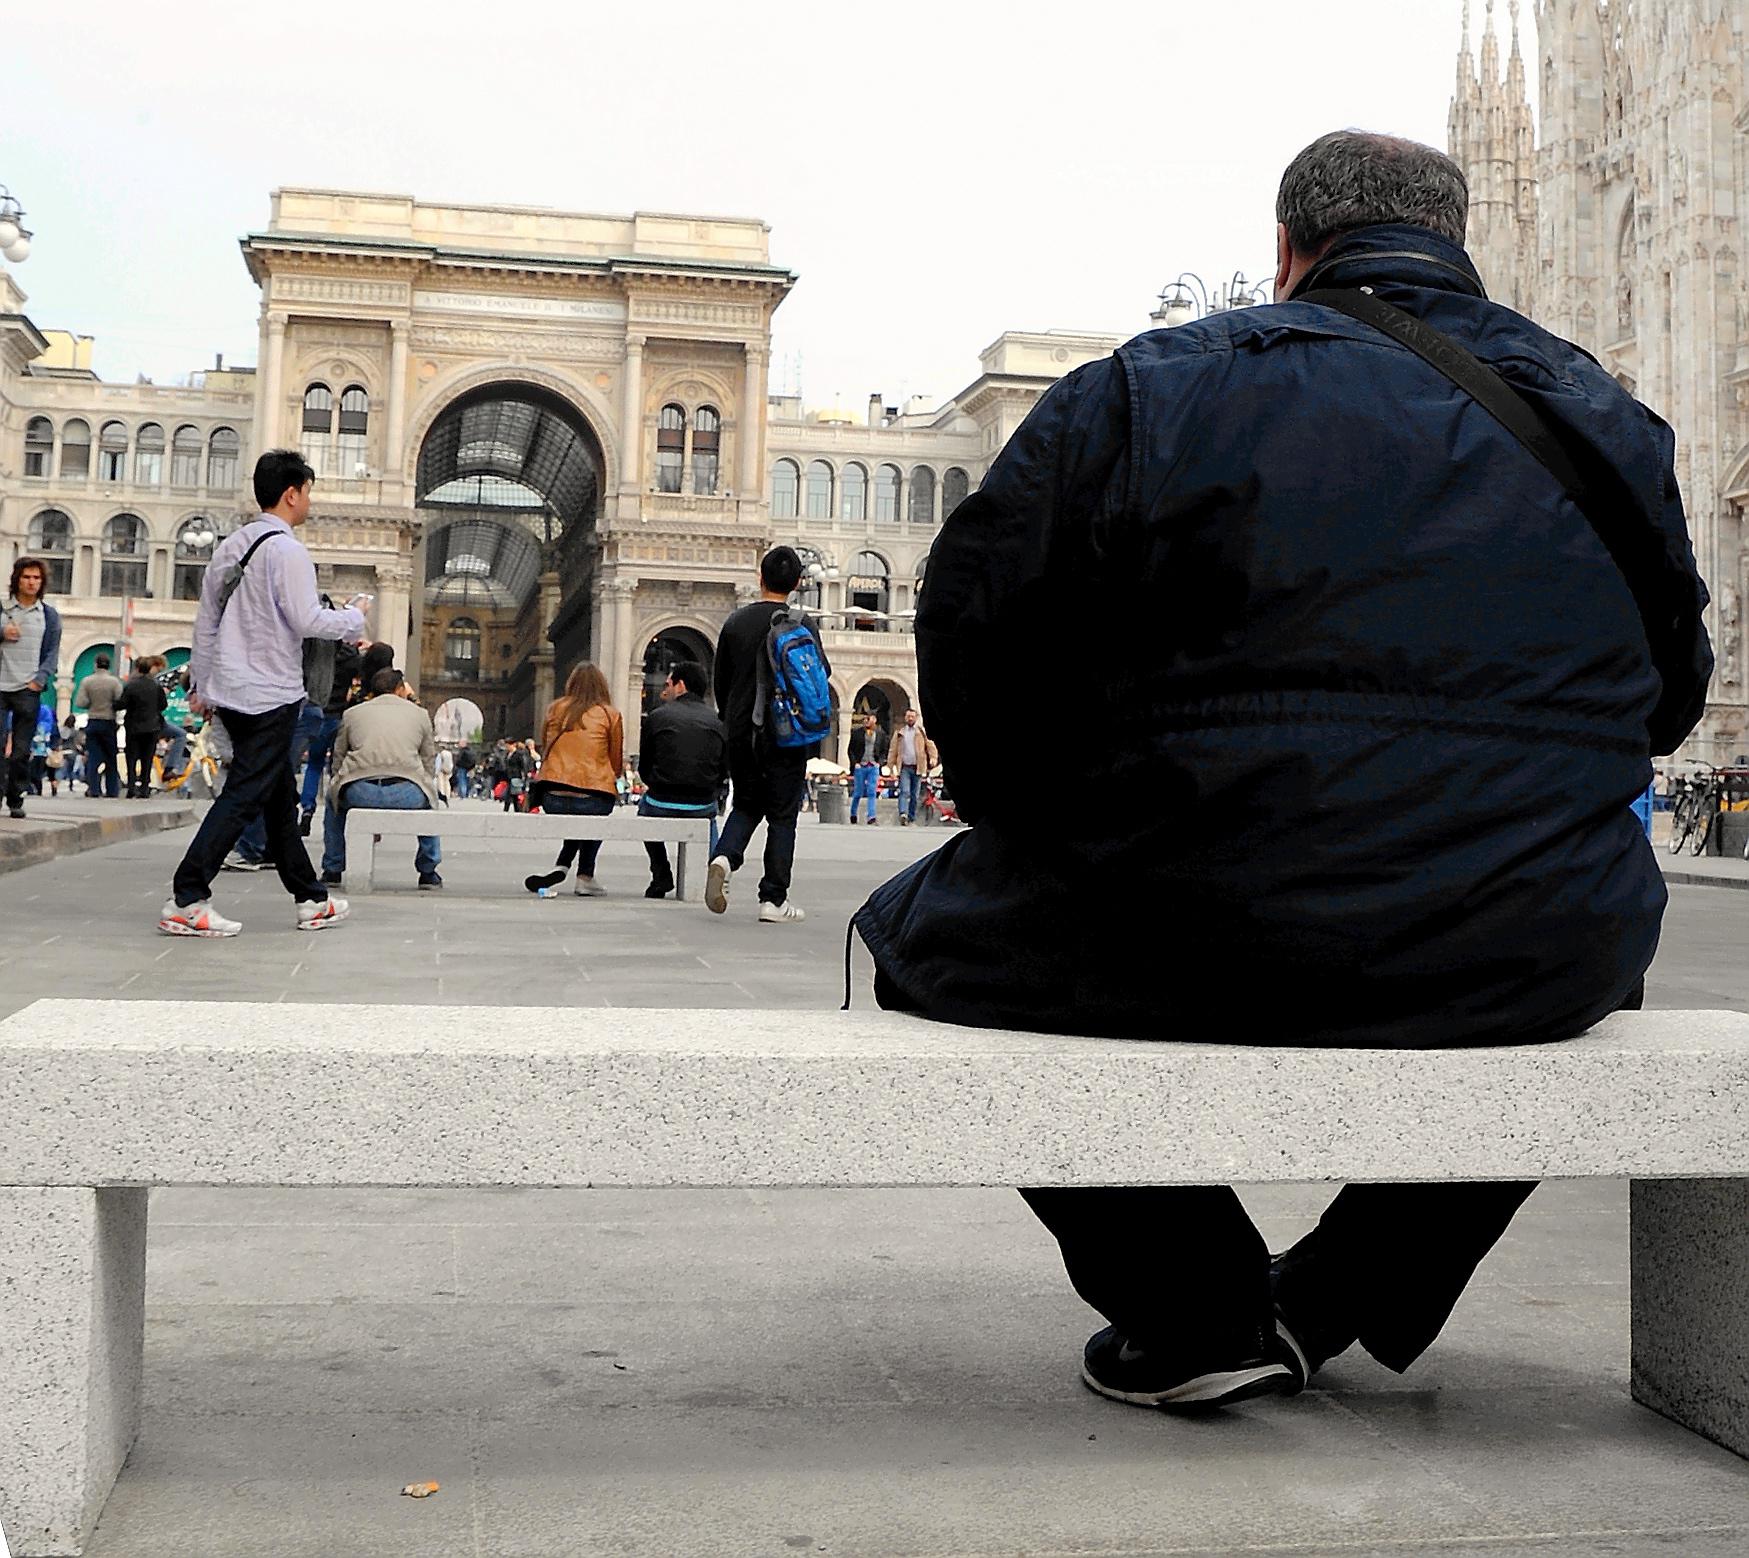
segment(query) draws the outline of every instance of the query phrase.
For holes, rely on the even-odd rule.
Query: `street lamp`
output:
[[[1217,285],[1211,290],[1196,273],[1183,273],[1158,293],[1158,307],[1149,315],[1156,328],[1174,328],[1207,314],[1269,302],[1271,298],[1270,284],[1265,282],[1250,283],[1242,271],[1237,271],[1226,283]]]
[[[30,255],[32,234],[22,226],[24,212],[19,202],[4,185],[0,185],[0,253],[6,260],[16,263],[24,261]]]
[[[184,532],[183,539],[187,547],[192,551],[203,551],[212,546],[218,538],[216,531],[210,524],[203,520],[195,527]]]

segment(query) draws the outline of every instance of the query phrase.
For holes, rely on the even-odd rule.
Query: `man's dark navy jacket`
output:
[[[1487,298],[1463,249],[1418,226],[1378,226],[1343,236],[1307,287],[1363,286],[1463,343],[1621,476],[1635,506],[1627,521],[1647,540],[1647,618],[1595,530],[1553,476],[1481,407],[1419,358],[1365,324],[1305,301],[1233,311],[1141,337],[1052,387],[938,539],[916,623],[922,696],[956,804],[974,827],[876,891],[855,919],[893,998],[941,1020],[1069,1032],[1239,1042],[1407,1047],[1549,1040],[1572,1036],[1621,1003],[1652,961],[1667,893],[1630,803],[1701,715],[1713,659],[1701,619],[1705,603],[1675,482],[1672,432],[1584,353]],[[1014,714],[1074,725],[1042,783],[1024,779],[1011,760]]]

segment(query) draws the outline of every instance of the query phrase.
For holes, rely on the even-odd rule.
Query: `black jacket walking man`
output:
[[[1580,350],[1487,298],[1462,245],[1469,197],[1461,169],[1434,149],[1347,131],[1319,139],[1288,166],[1279,191],[1277,302],[1146,334],[1052,387],[936,542],[917,623],[920,685],[960,813],[976,825],[874,893],[855,921],[875,956],[879,1000],[955,1022],[1149,1038],[1194,1038],[1171,1021],[1188,992],[1236,1001],[1223,1041],[1414,1048],[1565,1040],[1641,996],[1667,894],[1631,803],[1702,713],[1712,661],[1667,427]],[[1116,1399],[1158,1406],[1202,1405],[1303,1386],[1309,1372],[1356,1341],[1392,1369],[1405,1369],[1436,1337],[1474,1269],[1533,1185],[1351,1185],[1308,1237],[1275,1262],[1230,1189],[1030,1190],[1028,1200],[1058,1238],[1075,1288],[1112,1323],[1086,1346],[1084,1379]],[[1101,801],[1039,826],[1031,800],[1004,783],[1012,748],[996,681],[1086,713],[1065,760],[1069,789],[1097,779]],[[1421,352],[1430,326],[1488,365],[1472,382],[1507,407],[1517,395],[1584,479],[1571,483]],[[1096,633],[1044,633],[1059,601],[1123,596],[1159,609],[1099,615]]]

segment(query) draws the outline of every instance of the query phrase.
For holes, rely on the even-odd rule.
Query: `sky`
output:
[[[771,257],[800,277],[774,319],[773,389],[800,390],[810,407],[956,393],[978,374],[977,354],[1006,329],[1138,332],[1163,286],[1181,273],[1266,280],[1273,261],[1273,197],[1283,165],[1320,132],[1352,125],[1445,144],[1463,0],[1263,0],[1231,9],[1203,0],[881,4],[521,0],[489,6],[446,0],[312,0],[264,6],[206,0],[20,6],[8,19],[7,129],[0,137],[0,178],[26,206],[35,249],[14,271],[36,325],[94,335],[103,377],[172,382],[213,362],[254,363],[259,300],[235,241],[267,223],[272,188],[305,185],[614,213],[642,210],[756,216],[770,224]]]

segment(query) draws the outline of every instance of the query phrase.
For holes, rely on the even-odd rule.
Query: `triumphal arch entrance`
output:
[[[391,644],[428,707],[459,699],[480,708],[485,737],[531,735],[573,663],[596,660],[634,731],[649,667],[679,644],[713,647],[722,618],[748,593],[771,527],[763,492],[766,380],[772,314],[796,279],[769,259],[767,227],[753,220],[663,215],[606,216],[522,208],[434,205],[403,197],[284,188],[273,195],[270,225],[241,242],[263,300],[255,420],[257,447],[298,446],[318,472],[314,514],[305,536],[326,589],[377,593],[373,633]]]

